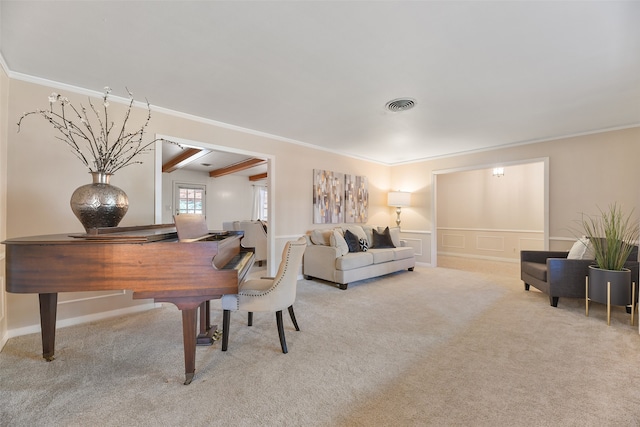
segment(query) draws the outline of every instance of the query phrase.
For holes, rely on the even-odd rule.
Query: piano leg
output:
[[[54,360],[55,342],[56,319],[57,311],[57,293],[41,293],[39,296],[40,309],[41,331],[43,354],[43,358],[48,361]]]
[[[197,318],[197,311],[204,302],[214,298],[220,298],[222,295],[211,295],[204,297],[200,296],[196,297],[184,296],[164,296],[160,297],[152,294],[153,293],[134,292],[133,299],[148,298],[154,298],[154,302],[168,302],[174,304],[182,313],[184,351],[185,371],[185,385],[189,385],[193,380],[195,373],[196,346]]]
[[[195,357],[196,335],[197,318],[196,313],[197,308],[183,308],[182,311],[184,352],[185,366],[185,385],[189,385],[192,381],[195,374]]]

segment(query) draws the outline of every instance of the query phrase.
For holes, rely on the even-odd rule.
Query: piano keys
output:
[[[198,307],[225,294],[237,293],[239,283],[244,280],[255,258],[252,250],[240,246],[243,232],[229,232],[204,236],[189,242],[179,242],[174,224],[132,227],[119,227],[93,230],[87,234],[63,234],[12,238],[3,242],[6,246],[6,291],[14,293],[39,293],[43,356],[48,362],[54,359],[57,300],[59,292],[115,290],[132,290],[134,299],[152,299],[156,302],[167,302],[175,304],[182,314],[185,373],[185,384],[190,384],[195,374],[196,320]]]

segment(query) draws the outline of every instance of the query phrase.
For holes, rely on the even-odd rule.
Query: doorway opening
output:
[[[267,274],[274,274],[276,267],[275,262],[280,260],[274,260],[271,254],[275,253],[275,221],[276,215],[274,197],[276,184],[275,173],[275,156],[269,154],[237,149],[225,146],[220,146],[200,141],[195,141],[167,135],[156,135],[156,138],[161,138],[175,142],[190,149],[199,149],[213,151],[222,155],[229,155],[244,156],[262,160],[263,165],[266,161],[266,171],[264,181],[269,191],[265,193],[269,230],[267,234]],[[180,199],[172,197],[174,193],[173,186],[169,187],[168,180],[163,179],[163,143],[159,140],[155,146],[155,224],[170,222],[174,211],[180,209]],[[214,178],[209,174],[204,180],[205,196],[202,208],[207,217],[209,222],[213,221],[222,228],[222,224],[219,216],[228,214],[230,220],[235,213],[225,211],[225,206],[232,196],[223,190],[212,193],[207,190],[207,186]],[[198,204],[195,199],[197,192],[193,192],[193,204],[187,195],[185,202],[187,209],[197,209]],[[186,179],[185,182],[195,181],[200,182],[202,179]],[[248,194],[247,199],[250,207],[252,195]],[[192,184],[185,184],[189,188],[196,189]],[[203,177],[202,170],[197,176]],[[249,181],[249,177],[237,177],[245,179]],[[236,218],[240,220],[249,218]]]
[[[549,186],[548,157],[511,162],[489,164],[443,170],[433,172],[431,262],[434,267],[438,265],[438,254],[490,260],[516,262],[521,249],[549,249]],[[495,173],[494,168],[502,168],[502,173]]]

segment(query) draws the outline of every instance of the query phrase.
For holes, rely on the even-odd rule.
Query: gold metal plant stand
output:
[[[631,314],[631,318],[630,320],[631,326],[635,326],[635,313],[639,306],[636,303],[636,286],[635,282],[632,282]],[[607,282],[607,325],[610,326],[611,310],[611,282]],[[589,279],[587,275],[585,278],[585,314],[588,318],[589,314],[589,304],[590,300],[589,295]]]

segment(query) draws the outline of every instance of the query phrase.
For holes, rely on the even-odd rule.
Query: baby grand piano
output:
[[[6,246],[6,291],[14,293],[39,293],[43,356],[48,361],[54,360],[57,299],[59,292],[118,290],[132,290],[134,299],[150,298],[157,302],[174,303],[182,312],[185,369],[185,384],[190,384],[194,376],[197,320],[197,308],[208,306],[208,300],[220,298],[223,294],[237,294],[239,282],[244,279],[255,259],[252,250],[241,247],[242,232],[228,232],[214,233],[186,242],[179,242],[174,224],[131,227],[120,227],[90,230],[88,234],[65,234],[12,238],[3,242]],[[201,313],[201,334],[203,327],[203,313]]]

